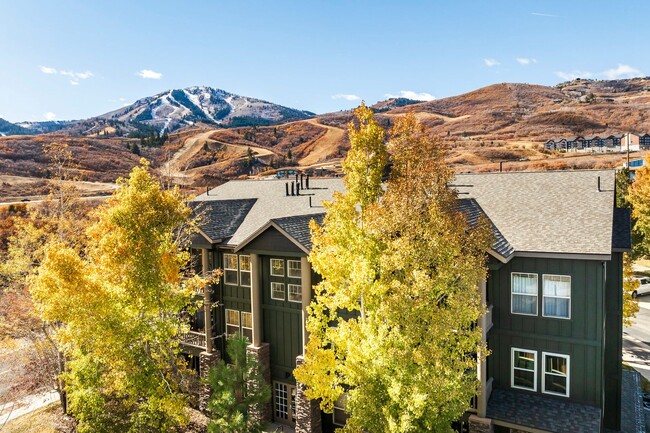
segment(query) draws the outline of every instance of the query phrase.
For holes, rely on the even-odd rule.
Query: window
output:
[[[563,318],[570,319],[571,291],[571,277],[563,275],[543,275],[543,316],[548,317]]]
[[[252,313],[248,312],[243,312],[242,310],[241,315],[241,321],[242,335],[248,338],[249,342],[253,342],[253,320]]]
[[[288,277],[295,278],[301,278],[301,261],[289,260],[287,261],[288,269]]]
[[[237,254],[224,254],[224,284],[237,285],[238,283],[238,277]]]
[[[227,309],[225,310],[226,322],[226,335],[233,335],[240,332],[240,316],[239,311],[235,310]]]
[[[542,390],[544,393],[569,397],[569,357],[570,356],[543,352],[543,363],[544,367],[543,384],[543,388]]]
[[[512,348],[512,369],[511,386],[514,388],[536,391],[537,390],[536,375],[536,357],[537,353],[534,351]]]
[[[271,282],[271,298],[275,300],[280,300],[284,301],[285,299],[285,292],[284,283]]]
[[[301,303],[302,301],[302,289],[301,285],[292,284],[288,284],[288,300],[292,302],[296,302]]]
[[[284,260],[282,259],[270,259],[271,271],[271,275],[274,276],[278,276],[283,277],[285,276],[284,269]]]
[[[251,287],[251,269],[250,256],[246,255],[239,256],[240,272],[240,286]]]
[[[537,315],[538,283],[538,278],[537,274],[521,273],[512,272],[511,277],[511,312],[514,314]]]
[[[295,424],[296,419],[295,406],[296,390],[295,386],[289,385],[284,383],[274,382],[273,397],[274,417],[274,421],[292,425]]]
[[[347,396],[344,392],[334,403],[334,407],[332,415],[333,417],[333,422],[335,425],[344,426],[349,416],[346,412],[345,413],[347,400]]]

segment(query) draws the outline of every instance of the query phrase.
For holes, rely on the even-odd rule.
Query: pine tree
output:
[[[262,433],[265,422],[261,420],[259,415],[270,399],[270,389],[263,378],[260,364],[253,355],[247,354],[246,349],[249,340],[238,334],[228,339],[226,350],[231,363],[227,364],[222,360],[208,373],[208,382],[213,391],[207,406],[212,419],[208,427],[209,433]]]

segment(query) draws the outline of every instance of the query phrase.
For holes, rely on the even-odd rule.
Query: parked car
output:
[[[639,282],[640,284],[638,288],[632,293],[632,298],[637,298],[638,295],[642,295],[649,294],[650,292],[650,277],[635,277]]]

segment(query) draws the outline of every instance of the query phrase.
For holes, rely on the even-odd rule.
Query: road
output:
[[[641,373],[644,377],[650,381],[650,295],[644,295],[637,298],[639,302],[640,309],[632,326],[623,328],[623,360]]]

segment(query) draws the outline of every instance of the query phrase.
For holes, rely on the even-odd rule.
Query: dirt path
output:
[[[344,137],[345,131],[339,128],[321,124],[316,118],[307,120],[306,122],[326,129],[325,134],[321,136],[305,147],[305,151],[309,153],[306,156],[298,161],[300,166],[307,166],[315,164],[322,160],[324,158],[332,155],[338,147],[340,140]]]
[[[456,117],[450,117],[435,113],[421,112],[416,112],[415,115],[416,119],[420,121],[427,119],[434,118],[440,119],[447,123],[451,123],[460,121],[466,119],[470,117],[470,115],[464,115]],[[381,113],[384,115],[391,117],[397,117],[405,115],[403,114]]]
[[[182,147],[174,154],[170,160],[164,163],[160,170],[163,175],[177,180],[178,182],[184,184],[189,182],[189,176],[182,167],[200,150],[204,143],[210,140],[210,136],[217,130],[212,128],[211,130],[197,134],[186,139]]]

